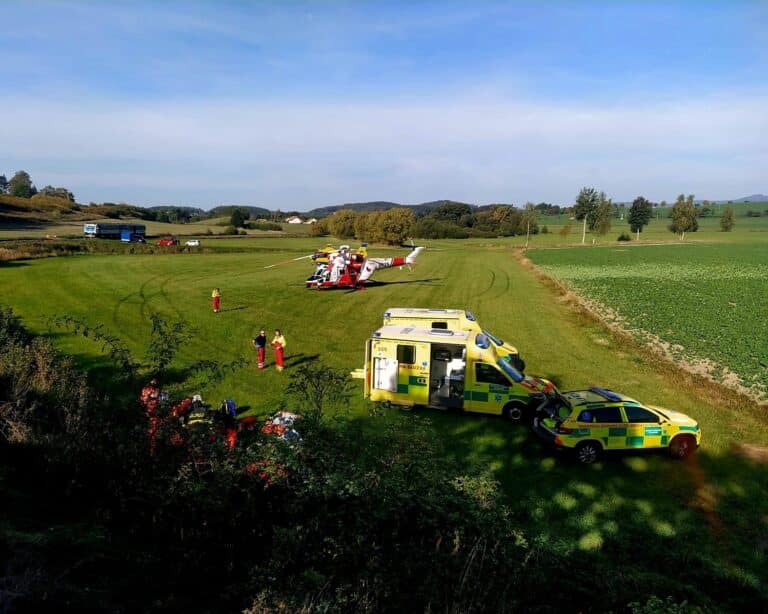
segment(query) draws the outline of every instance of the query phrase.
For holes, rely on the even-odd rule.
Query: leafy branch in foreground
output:
[[[146,354],[147,361],[152,370],[158,373],[164,372],[173,360],[181,347],[192,338],[193,332],[185,322],[181,321],[170,323],[156,313],[150,315],[152,325],[150,342]]]
[[[102,324],[94,325],[70,315],[63,315],[50,318],[49,323],[58,328],[68,329],[77,334],[101,344],[101,349],[119,369],[125,378],[130,378],[136,375],[139,369],[139,365],[134,359],[129,349],[121,342],[119,338],[106,332]]]
[[[332,368],[320,362],[312,362],[298,367],[291,374],[290,379],[285,391],[287,395],[303,405],[308,405],[305,411],[309,410],[319,417],[323,416],[325,408],[332,404],[346,408],[349,404],[351,380],[345,371]]]
[[[120,338],[107,332],[103,324],[94,325],[83,319],[70,315],[55,316],[49,319],[49,323],[58,328],[66,329],[100,344],[102,350],[122,373],[124,378],[128,379],[137,376],[142,367],[156,374],[163,374],[174,359],[180,348],[192,338],[193,332],[185,322],[181,321],[170,323],[154,312],[150,317],[151,324],[150,341],[146,351],[144,364],[137,362],[129,349],[121,342]],[[208,371],[212,368],[209,364]]]
[[[223,364],[216,361],[204,359],[196,362],[189,366],[187,370],[191,374],[203,377],[203,385],[206,386],[216,384],[222,381],[226,375],[233,374],[238,370],[246,366],[249,362],[244,358],[240,358]]]

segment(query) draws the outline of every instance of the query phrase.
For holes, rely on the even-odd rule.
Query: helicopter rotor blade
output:
[[[307,258],[311,258],[314,254],[310,254],[303,256],[283,261],[262,267],[265,269],[268,269],[295,261],[302,260]]]

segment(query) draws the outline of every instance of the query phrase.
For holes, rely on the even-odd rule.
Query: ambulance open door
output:
[[[383,390],[396,393],[398,388],[398,370],[399,364],[396,359],[381,357],[375,357],[373,360],[373,389]]]

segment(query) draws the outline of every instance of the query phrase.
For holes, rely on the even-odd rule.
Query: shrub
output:
[[[248,228],[264,231],[282,231],[283,229],[281,225],[277,223],[271,222],[253,222],[248,224]]]
[[[230,225],[225,228],[225,229],[222,234],[229,235],[236,235],[238,234],[238,230],[235,226],[231,225]]]
[[[416,238],[436,239],[451,238],[460,239],[469,238],[469,233],[467,229],[459,227],[452,223],[434,219],[429,216],[418,221],[414,226],[413,233]],[[491,234],[496,237],[496,232]]]
[[[618,236],[617,241],[626,242],[630,241],[632,240],[631,236],[627,233],[623,232]]]

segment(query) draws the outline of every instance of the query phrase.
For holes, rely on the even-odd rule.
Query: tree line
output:
[[[654,208],[667,205],[653,203],[643,196],[637,196],[627,211],[623,205],[619,206],[603,192],[591,187],[584,187],[579,192],[572,207],[561,207],[542,203],[535,205],[529,202],[522,209],[511,205],[492,205],[476,208],[460,203],[444,203],[429,213],[420,217],[407,207],[397,207],[382,211],[362,212],[346,209],[339,210],[315,224],[312,229],[312,236],[330,235],[343,239],[355,239],[360,241],[399,244],[411,238],[431,239],[508,236],[527,236],[549,232],[548,226],[539,224],[542,216],[566,214],[581,223],[582,243],[586,242],[587,230],[599,236],[604,236],[610,231],[614,220],[626,216],[631,231],[639,237],[654,215]],[[708,207],[696,207],[693,195],[680,194],[669,212],[670,223],[668,229],[684,239],[686,233],[698,231],[698,218],[712,212]],[[727,207],[722,214],[720,225],[723,231],[731,231],[736,223],[732,207]],[[572,230],[571,222],[567,221],[559,232],[565,240]],[[629,240],[628,235],[622,234],[619,240]]]
[[[542,209],[531,203],[527,204],[524,210],[508,205],[494,205],[473,209],[470,205],[459,203],[444,203],[426,215],[419,217],[408,207],[397,207],[382,211],[359,212],[349,209],[340,210],[314,224],[312,228],[313,236],[333,235],[340,238],[397,245],[412,237],[431,239],[529,235],[547,231],[545,227],[540,229],[538,219]]]
[[[4,174],[0,175],[0,194],[8,194],[12,196],[23,198],[30,198],[38,194],[51,197],[64,199],[73,203],[76,201],[73,193],[65,188],[61,187],[55,187],[48,185],[40,190],[34,184],[29,173],[23,170],[18,170],[14,174],[9,181]]]
[[[396,207],[385,210],[361,212],[350,209],[341,209],[316,223],[312,229],[313,236],[333,235],[345,239],[398,244],[412,237],[430,239],[531,235],[549,231],[547,226],[539,227],[539,216],[555,216],[566,213],[582,223],[582,244],[586,241],[587,229],[600,236],[609,233],[614,218],[623,218],[624,206],[615,204],[604,192],[592,187],[583,187],[570,208],[543,202],[536,204],[529,202],[522,208],[500,203],[475,208],[465,203],[445,202],[426,214],[418,215],[409,207]],[[103,215],[114,218],[129,217],[168,223],[187,223],[223,213],[230,215],[230,227],[235,229],[252,227],[264,230],[281,230],[282,212],[269,212],[271,220],[250,223],[251,211],[243,207],[219,207],[210,212],[188,207],[157,207],[149,209],[125,204],[103,203],[99,207],[107,208]],[[698,219],[712,214],[711,202],[704,200],[698,208],[692,195],[680,194],[669,211],[670,222],[668,229],[684,239],[686,233],[698,231]],[[38,191],[28,172],[19,169],[9,180],[0,174],[0,193],[23,198],[31,198],[38,194],[75,203],[75,195],[66,188],[47,185]],[[638,238],[653,216],[653,208],[667,209],[667,202],[654,203],[639,195],[632,203],[627,214],[630,229]],[[735,216],[732,207],[725,207],[719,223],[723,232],[731,231],[735,225]],[[571,232],[569,221],[559,232],[564,238]]]

